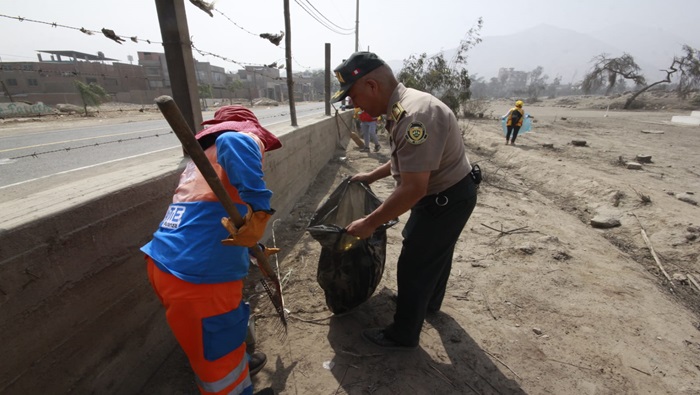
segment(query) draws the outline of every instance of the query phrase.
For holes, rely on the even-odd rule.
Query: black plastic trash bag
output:
[[[314,214],[307,229],[313,238],[321,244],[322,248],[317,273],[317,281],[324,291],[327,305],[333,313],[338,314],[349,311],[369,299],[374,292],[381,279],[384,269],[386,254],[386,229],[396,224],[398,220],[392,220],[378,228],[369,238],[362,240],[347,234],[343,229],[353,221],[370,213],[382,203],[366,184],[358,182],[350,182],[348,176],[336,189]]]

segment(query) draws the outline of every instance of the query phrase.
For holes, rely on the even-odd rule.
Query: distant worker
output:
[[[149,281],[166,310],[166,319],[176,339],[189,359],[198,386],[202,394],[254,394],[251,377],[265,365],[266,355],[258,352],[248,355],[245,341],[247,334],[250,308],[243,298],[243,280],[248,274],[250,260],[248,248],[258,243],[273,212],[270,206],[271,193],[263,179],[263,153],[282,147],[280,141],[262,126],[251,111],[241,106],[225,106],[216,111],[214,119],[202,123],[209,126],[195,136],[245,221],[232,235],[222,224],[229,216],[192,160],[187,163],[166,213],[151,241],[140,249],[146,254]],[[266,388],[256,394],[274,394],[273,388]]]
[[[515,141],[526,118],[534,118],[530,115],[525,113],[523,109],[523,101],[518,99],[515,103],[515,107],[512,108],[500,119],[505,120],[506,138],[506,146],[510,140],[511,145],[515,145]],[[523,131],[528,131],[530,127],[528,122],[526,129]],[[512,138],[510,137],[512,132]]]
[[[359,116],[362,111],[360,107],[355,106],[353,112],[353,119],[355,130],[357,133],[361,135],[361,122]]]
[[[370,141],[374,143],[374,151],[377,152],[381,149],[378,139],[376,129],[377,131],[377,118],[370,115],[365,111],[361,111],[359,114],[360,125],[365,145],[366,146],[360,150],[365,152],[369,152]]]
[[[377,118],[377,132],[378,136],[381,132],[385,132],[386,130],[386,116],[383,114]]]

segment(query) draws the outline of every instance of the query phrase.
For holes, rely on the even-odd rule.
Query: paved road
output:
[[[90,126],[66,124],[59,129],[47,130],[48,125],[35,124],[30,127],[3,127],[0,131],[0,189],[21,184],[41,178],[47,178],[81,169],[117,162],[122,160],[151,154],[156,152],[178,148],[180,143],[164,119],[124,123],[123,119],[115,123],[106,121],[102,124],[91,122]],[[256,115],[265,127],[278,123],[289,123],[289,107],[272,107],[264,109],[253,109]],[[306,116],[322,114],[324,110],[324,103],[305,103],[297,106],[297,117],[302,118]],[[203,120],[213,118],[213,112],[203,112]]]

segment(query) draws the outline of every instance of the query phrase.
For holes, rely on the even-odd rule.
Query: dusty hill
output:
[[[351,313],[335,318],[327,309],[315,275],[321,247],[304,230],[315,209],[345,176],[370,169],[388,159],[386,133],[381,153],[362,153],[352,144],[324,169],[290,217],[274,224],[276,244],[284,250],[279,260],[291,325],[284,341],[275,330],[275,317],[260,303],[257,310],[258,346],[271,360],[254,381],[257,388],[270,385],[283,394],[700,394],[700,292],[690,279],[700,280],[700,208],[696,205],[700,195],[700,129],[670,124],[670,117],[688,112],[656,111],[622,111],[578,108],[591,103],[546,103],[525,108],[536,117],[535,130],[518,138],[516,146],[505,145],[498,120],[463,121],[464,140],[471,160],[480,164],[485,173],[478,204],[458,244],[442,313],[425,323],[418,351],[406,353],[384,352],[361,340],[360,329],[390,323],[393,312],[397,260],[405,218],[388,232],[389,246],[384,277],[374,297]],[[191,373],[182,354],[177,350],[142,394],[195,394]],[[394,186],[389,179],[371,185],[378,196],[386,198]],[[625,165],[639,155],[651,156],[651,161],[635,171]],[[591,226],[591,221],[603,218],[617,221],[620,225],[605,230]],[[489,102],[490,113],[503,114],[511,102]],[[667,279],[653,257],[652,249],[671,280]],[[572,140],[584,140],[586,146],[572,146]]]

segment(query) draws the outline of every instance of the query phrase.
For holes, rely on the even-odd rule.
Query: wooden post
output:
[[[331,105],[330,101],[331,97],[331,66],[330,62],[331,58],[331,43],[325,43],[325,79],[324,83],[325,87],[325,94],[324,98],[325,104],[325,115],[330,116],[331,114]]]
[[[295,107],[294,85],[292,69],[291,33],[290,11],[289,0],[284,0],[285,35],[285,43],[287,84],[288,85],[289,99],[291,126],[298,126],[297,121]]]
[[[359,0],[356,0],[356,13],[355,34],[355,51],[356,53],[359,49]]]
[[[195,133],[201,129],[202,116],[196,79],[196,75],[184,4],[183,0],[155,0],[167,66],[174,100],[191,130]]]

